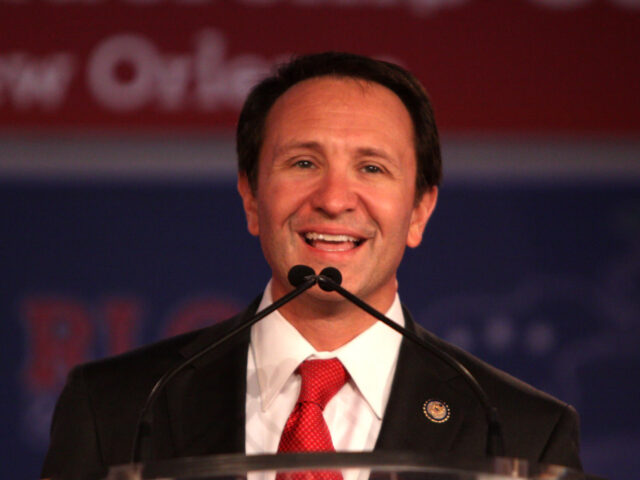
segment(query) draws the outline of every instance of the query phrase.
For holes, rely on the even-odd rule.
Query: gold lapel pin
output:
[[[451,413],[449,406],[445,402],[438,400],[432,399],[428,399],[423,405],[423,411],[425,416],[431,421],[435,423],[443,423],[447,421],[450,417]]]

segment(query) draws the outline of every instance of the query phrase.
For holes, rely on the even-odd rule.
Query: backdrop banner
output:
[[[436,212],[420,249],[408,252],[400,272],[400,296],[424,327],[577,407],[582,419],[583,458],[587,470],[617,480],[636,480],[640,465],[640,381],[640,175],[640,61],[640,0],[0,0],[0,393],[0,479],[37,479],[47,443],[51,413],[68,371],[78,363],[113,354],[230,317],[262,291],[270,276],[256,239],[248,235],[235,184],[234,150],[230,135],[249,87],[291,54],[341,49],[392,60],[415,72],[432,97],[443,142],[445,181]]]
[[[226,128],[234,125],[238,109],[249,87],[275,63],[293,54],[331,49],[352,51],[397,61],[417,74],[433,97],[441,128],[446,131],[513,131],[629,133],[640,130],[640,96],[636,93],[640,74],[637,47],[640,43],[640,1],[631,0],[134,0],[0,0],[0,129],[91,129]]]
[[[262,291],[270,276],[256,239],[247,234],[242,210],[233,182],[177,184],[149,182],[77,183],[4,182],[0,189],[0,205],[12,207],[1,214],[3,283],[0,289],[0,332],[2,411],[0,478],[36,479],[47,443],[50,415],[68,371],[74,364],[124,351],[149,342],[224,319],[240,309]],[[582,417],[583,456],[587,470],[620,480],[633,480],[640,468],[640,415],[636,406],[639,392],[640,360],[637,345],[640,338],[640,193],[627,184],[593,184],[573,185],[526,185],[486,188],[451,185],[442,189],[439,205],[420,248],[408,252],[400,273],[400,296],[420,324],[515,375],[575,405]]]

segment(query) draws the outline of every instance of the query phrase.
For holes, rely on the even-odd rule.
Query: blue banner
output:
[[[0,296],[1,387],[0,478],[36,479],[47,444],[51,412],[69,369],[79,362],[118,353],[155,340],[227,318],[261,292],[270,276],[256,239],[247,234],[243,212],[233,181],[42,181],[4,180],[0,186],[0,265],[2,273]],[[586,470],[621,480],[632,480],[640,469],[640,414],[636,405],[640,394],[640,239],[640,192],[634,184],[601,182],[482,185],[445,184],[421,248],[407,253],[400,272],[400,297],[422,325],[512,374],[575,405],[582,417],[583,458]]]

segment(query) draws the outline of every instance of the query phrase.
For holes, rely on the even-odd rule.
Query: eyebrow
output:
[[[319,142],[311,141],[293,141],[277,147],[274,151],[275,156],[291,150],[302,149],[313,150],[322,153],[323,149]]]
[[[378,157],[393,161],[394,159],[384,150],[373,147],[361,147],[357,149],[358,156],[373,157]]]
[[[291,150],[302,149],[312,150],[318,152],[323,152],[324,150],[323,146],[318,142],[314,141],[292,141],[277,148],[274,153],[277,155]],[[373,147],[359,147],[355,149],[357,155],[363,157],[377,157],[389,160],[393,162],[395,160],[385,150]]]

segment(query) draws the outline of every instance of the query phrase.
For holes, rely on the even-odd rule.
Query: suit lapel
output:
[[[436,356],[424,350],[405,338],[401,344],[398,361],[391,392],[375,450],[402,451],[413,451],[428,454],[446,453],[458,448],[459,440],[465,431],[470,416],[477,417],[477,402],[465,392],[464,384],[460,382],[460,376],[452,368],[445,364]],[[437,422],[438,416],[428,415],[425,411],[428,401],[442,402],[448,407],[450,415],[445,421]],[[417,328],[408,311],[404,310],[406,327],[424,337],[424,332],[417,332]]]
[[[166,401],[168,420],[175,456],[191,456],[220,453],[243,453],[245,448],[245,417],[247,356],[251,329],[247,329],[197,361],[176,377],[167,388]],[[216,341],[237,326],[249,319],[257,307],[256,301],[247,310],[230,321],[206,330],[191,343],[180,351],[187,358]]]

